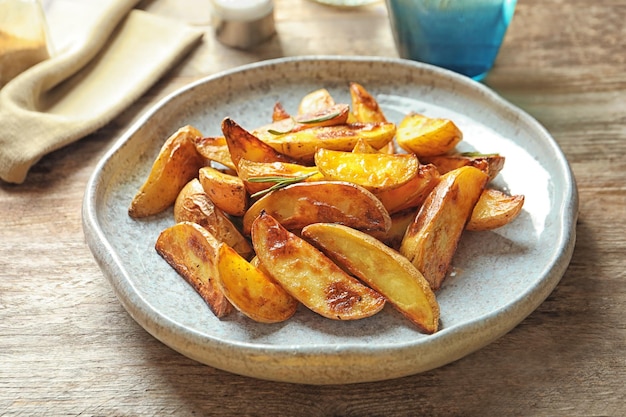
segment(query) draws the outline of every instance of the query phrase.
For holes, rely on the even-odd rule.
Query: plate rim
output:
[[[368,382],[405,376],[433,369],[461,358],[487,345],[511,330],[537,308],[559,283],[570,262],[575,243],[575,226],[578,213],[578,194],[575,180],[569,164],[556,141],[540,123],[526,112],[507,101],[487,86],[450,71],[430,65],[398,58],[359,56],[312,55],[306,56],[277,58],[255,62],[203,77],[177,89],[160,100],[140,116],[112,145],[101,158],[89,179],[83,200],[82,212],[83,230],[89,248],[122,305],[135,321],[150,334],[179,353],[205,364],[237,374],[277,381],[316,384]],[[218,349],[232,354],[232,349],[237,348],[241,357],[269,357],[285,351],[285,346],[260,346],[249,342],[231,341],[225,342],[216,336],[201,334],[194,329],[186,327],[163,315],[138,293],[132,280],[127,276],[120,260],[99,224],[95,207],[102,186],[99,179],[107,164],[146,122],[173,99],[183,95],[200,85],[238,73],[269,66],[313,61],[347,61],[359,63],[383,63],[410,67],[448,78],[477,90],[499,106],[513,112],[540,131],[553,152],[557,154],[561,171],[568,185],[560,211],[562,224],[570,226],[561,231],[558,246],[562,254],[546,266],[540,288],[532,287],[514,301],[498,311],[487,314],[474,320],[474,326],[465,325],[460,330],[454,326],[445,328],[425,339],[399,344],[374,351],[344,344],[341,349],[323,353],[313,344],[290,354],[310,360],[336,358],[360,358],[366,361],[386,360],[389,349],[401,353],[406,360],[432,344],[447,351],[446,342],[450,338],[465,333],[469,339],[486,332],[487,326],[492,337],[473,345],[468,349],[455,349],[444,359],[437,357],[407,371],[398,370],[385,376],[372,378],[349,373],[342,377],[310,377],[296,371],[279,371],[274,375],[259,375],[252,365],[244,363],[225,366],[219,363],[208,363],[202,355],[188,349],[189,343],[209,343],[211,350]],[[511,309],[518,309],[519,320],[497,327],[500,315]],[[536,296],[531,303],[525,296],[529,291]],[[151,314],[162,318],[158,323],[149,319]],[[182,335],[184,340],[178,340]]]

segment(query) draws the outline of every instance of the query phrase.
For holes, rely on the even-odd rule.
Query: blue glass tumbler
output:
[[[482,80],[493,66],[508,27],[513,17],[516,0],[386,0],[391,27],[400,57],[431,64],[452,70],[477,80]]]

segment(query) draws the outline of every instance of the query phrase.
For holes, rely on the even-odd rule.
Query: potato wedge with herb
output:
[[[162,231],[157,240],[155,246],[156,251],[188,282],[207,304],[216,317],[220,318],[229,314],[232,310],[232,306],[215,282],[217,272],[216,261],[220,242],[209,232],[198,224],[190,222],[181,222]]]
[[[387,301],[424,332],[430,334],[437,332],[439,321],[439,306],[434,293],[425,278],[409,260],[373,237],[360,231],[338,224],[316,223],[305,227],[302,231],[302,237],[310,241],[340,266],[351,273],[386,298]]]
[[[315,164],[327,181],[348,181],[361,186],[375,193],[396,188],[409,181],[418,174],[419,162],[416,156],[411,154],[361,153],[345,151],[337,151],[321,148],[315,152]]]
[[[318,181],[296,183],[273,191],[263,196],[250,206],[243,218],[243,233],[249,235],[254,220],[264,211],[275,218],[286,228],[290,230],[298,230],[309,224],[317,222],[328,222],[344,224],[353,228],[371,231],[387,231],[391,226],[391,220],[388,213],[380,201],[371,193],[364,188],[348,182]]]
[[[248,192],[254,197],[259,193],[272,187],[279,181],[286,181],[293,180],[297,182],[302,181],[317,181],[325,179],[316,167],[283,162],[273,162],[269,163],[249,161],[245,159],[241,159],[237,169],[239,178],[241,178]]]
[[[396,213],[409,208],[416,207],[423,203],[431,191],[438,183],[440,179],[440,175],[435,165],[419,165],[417,173],[406,182],[398,187],[385,190],[374,191],[375,196],[380,200],[390,214]]]
[[[174,219],[177,223],[186,221],[196,223],[208,230],[218,241],[226,243],[237,251],[241,255],[247,259],[253,256],[253,251],[251,246],[247,239],[243,236],[239,230],[223,212],[218,208],[214,204],[207,194],[197,178],[194,178],[182,189],[174,205]]]
[[[300,163],[309,164],[313,163],[315,151],[320,148],[343,151],[351,151],[359,140],[362,139],[375,148],[380,149],[393,139],[396,130],[395,123],[355,123],[331,126],[313,127],[297,131],[280,134],[265,132],[258,132],[258,138],[271,147],[277,152],[288,156]]]
[[[432,118],[420,114],[414,113],[406,116],[398,125],[396,139],[399,146],[406,151],[415,154],[420,158],[424,156],[440,155],[450,151],[461,141],[463,136],[461,131],[452,120],[441,118]]]
[[[262,266],[284,289],[309,309],[329,319],[342,320],[353,320],[369,317],[377,313],[384,307],[385,298],[346,273],[326,256],[312,245],[283,227],[278,221],[264,211],[255,219],[251,229],[253,245]]]
[[[130,203],[128,214],[134,218],[141,218],[157,214],[171,206],[175,201],[180,191],[192,178],[196,177],[200,168],[206,164],[205,160],[197,151],[193,142],[193,138],[202,136],[201,132],[191,126],[184,126],[169,137],[162,146],[158,155],[152,166],[148,177]]]
[[[214,168],[208,166],[200,169],[198,174],[198,178],[202,186],[209,197],[215,205],[226,213],[233,216],[242,216],[245,212],[248,206],[248,195],[243,180],[237,176],[224,173]]]
[[[298,301],[288,293],[284,289],[265,273],[240,256],[235,250],[222,242],[219,247],[217,259],[217,268],[218,272],[216,280],[224,295],[236,309],[254,321],[265,323],[275,323],[284,321],[291,317],[297,311]]]
[[[240,159],[244,158],[252,161],[263,162],[273,162],[278,161],[289,162],[293,162],[292,159],[278,152],[251,133],[242,127],[233,120],[227,117],[222,121],[221,128],[228,146],[232,161],[236,168]]]
[[[482,193],[474,209],[465,230],[478,231],[492,230],[503,226],[511,222],[518,216],[522,209],[525,199],[523,195],[509,195],[501,191],[494,189],[485,189]]]
[[[451,153],[433,156],[424,156],[419,160],[423,163],[431,163],[436,166],[438,170],[442,175],[454,169],[464,166],[473,166],[482,170],[489,175],[490,180],[493,180],[504,167],[505,157],[498,154],[484,154],[471,152],[465,153]]]
[[[451,171],[444,175],[420,208],[414,220],[408,228],[401,244],[400,253],[409,259],[428,281],[434,291],[438,290],[445,278],[450,266],[460,238],[476,204],[488,180],[488,175],[475,167],[467,166]]]

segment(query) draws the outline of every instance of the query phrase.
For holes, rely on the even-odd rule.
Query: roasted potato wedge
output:
[[[216,317],[220,318],[229,314],[232,310],[232,306],[216,283],[217,269],[216,264],[218,249],[220,242],[209,232],[198,224],[190,222],[182,222],[170,227],[161,232],[155,244],[156,251],[189,283],[208,305]]]
[[[522,209],[525,199],[523,195],[509,195],[499,190],[487,188],[483,191],[473,210],[469,221],[465,230],[478,231],[492,230],[503,226],[511,222],[518,216]]]
[[[365,318],[377,314],[384,306],[385,298],[346,273],[319,250],[301,238],[285,229],[278,221],[264,211],[252,224],[252,240],[258,259],[268,273],[289,293],[309,309],[327,318],[338,320],[352,320]]]
[[[437,332],[439,321],[439,306],[434,293],[431,289],[428,282],[409,260],[373,237],[360,231],[338,224],[316,223],[305,227],[302,231],[302,237],[312,242],[340,266],[354,275],[373,289],[385,297],[387,301],[424,332],[430,334]]]
[[[355,122],[370,123],[388,122],[377,101],[362,85],[355,82],[351,82],[349,88],[351,99],[352,114]]]
[[[475,167],[467,166],[451,171],[444,175],[420,208],[414,220],[408,228],[401,244],[400,253],[409,259],[428,281],[434,291],[438,290],[445,278],[450,266],[461,235],[488,180],[488,175]]]
[[[412,154],[359,153],[340,151],[336,151],[320,148],[315,152],[315,164],[327,181],[348,181],[361,186],[375,193],[396,188],[407,182],[418,175],[419,162],[416,156]]]
[[[253,196],[258,193],[268,189],[276,184],[279,179],[290,180],[288,179],[307,181],[315,181],[324,180],[323,176],[316,167],[283,162],[276,162],[268,163],[249,161],[245,159],[241,159],[237,169],[239,178],[241,178],[248,192]]]
[[[369,231],[366,233],[379,240],[394,250],[398,251],[407,229],[414,219],[416,214],[415,208],[410,208],[399,212],[391,214],[391,218],[392,224],[389,230],[385,232],[375,232]]]
[[[248,241],[226,215],[218,208],[214,204],[207,194],[197,178],[194,178],[182,189],[174,204],[174,218],[175,222],[193,222],[198,224],[208,230],[218,241],[226,243],[237,251],[242,256],[247,259],[253,257],[253,249]]]
[[[232,161],[236,168],[240,159],[244,158],[252,161],[263,162],[273,162],[277,161],[290,162],[294,160],[278,152],[242,127],[230,118],[227,117],[222,121],[221,128],[228,146]]]
[[[275,122],[291,118],[291,116],[283,106],[281,102],[276,102],[273,108],[272,117],[272,122]]]
[[[396,213],[409,208],[416,207],[423,203],[431,191],[438,183],[440,179],[440,175],[435,166],[430,165],[419,165],[418,170],[415,175],[406,182],[398,187],[385,190],[374,191],[375,196],[380,200],[390,214]]]
[[[414,113],[406,116],[400,123],[397,128],[396,140],[399,146],[406,151],[415,154],[420,158],[426,156],[439,155],[451,151],[461,141],[463,136],[461,131],[452,120],[441,118],[432,118],[420,114]]]
[[[258,138],[271,147],[277,152],[288,156],[300,163],[309,164],[313,163],[315,151],[320,148],[343,151],[351,151],[359,139],[362,139],[375,148],[380,149],[393,139],[396,129],[393,123],[356,123],[331,126],[313,127],[293,132],[288,132],[284,134],[274,134],[267,132],[258,132]]]
[[[192,139],[198,153],[204,157],[208,161],[212,161],[220,164],[229,169],[234,171],[236,168],[232,160],[226,140],[223,136],[211,137],[203,137],[199,136]]]
[[[243,233],[249,235],[253,221],[263,212],[267,212],[288,229],[293,231],[298,230],[309,224],[317,222],[325,222],[340,223],[358,229],[373,231],[387,231],[391,226],[391,218],[381,202],[371,193],[364,188],[348,182],[318,181],[296,183],[268,193],[252,204],[243,217]]]
[[[489,175],[489,179],[493,180],[504,167],[505,157],[498,154],[483,154],[471,152],[469,153],[450,153],[441,155],[429,156],[424,156],[420,158],[420,162],[425,163],[430,163],[436,166],[438,170],[442,175],[454,169],[464,166],[473,166],[484,171]]]
[[[291,317],[297,311],[298,301],[288,293],[284,289],[265,273],[240,256],[234,249],[223,243],[219,247],[217,259],[217,268],[218,272],[216,281],[225,296],[236,309],[254,321],[265,323],[275,323],[284,321]]]
[[[248,195],[243,180],[237,176],[228,174],[208,166],[200,169],[198,174],[198,178],[202,186],[209,197],[215,205],[226,213],[233,216],[243,216],[248,206]]]
[[[333,106],[335,103],[335,101],[327,89],[323,88],[311,92],[305,95],[300,101],[298,108],[298,114],[302,114],[313,113],[326,108]]]
[[[157,214],[169,207],[174,203],[180,190],[193,178],[197,176],[199,169],[206,164],[205,159],[197,152],[192,139],[203,135],[193,126],[184,126],[168,138],[162,146],[158,155],[152,166],[148,177],[130,203],[128,214],[134,218],[141,218]]]

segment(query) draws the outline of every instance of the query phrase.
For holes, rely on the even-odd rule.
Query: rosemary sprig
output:
[[[500,154],[496,153],[490,153],[472,152],[463,152],[459,155],[466,157],[486,157],[497,156]]]
[[[304,180],[318,173],[318,170],[310,173],[295,177],[290,178],[275,176],[258,177],[254,177],[247,179],[247,181],[260,183],[265,182],[271,182],[276,183],[268,188],[264,190],[259,191],[251,195],[252,199],[266,194],[270,192]]]
[[[330,113],[316,118],[305,119],[299,118],[297,119],[292,116],[290,117],[292,124],[290,128],[285,131],[281,131],[273,129],[268,129],[268,133],[275,135],[283,135],[292,132],[298,123],[307,125],[308,124],[312,124],[319,123],[330,120],[337,117],[342,113],[339,112]]]

